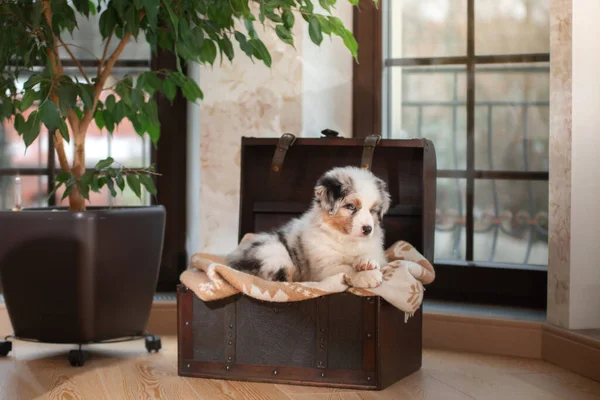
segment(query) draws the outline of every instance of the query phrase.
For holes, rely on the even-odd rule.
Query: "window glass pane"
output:
[[[548,181],[475,180],[474,211],[474,258],[478,261],[484,261],[523,264],[547,265],[548,259]]]
[[[466,244],[465,218],[466,212],[466,179],[438,178],[437,183],[436,231],[435,234],[435,262],[441,262],[451,260],[465,260]]]
[[[389,2],[388,20],[389,32],[388,49],[389,57],[394,58],[423,57],[466,56],[467,32],[467,0],[393,0]]]
[[[47,206],[47,176],[20,176],[21,182],[21,208]],[[11,210],[15,205],[16,200],[15,180],[15,176],[0,176],[0,210]]]
[[[501,54],[537,53],[549,53],[550,34],[549,30],[550,0],[476,0],[475,5],[475,51],[478,55]]]
[[[67,31],[61,36],[76,58],[81,59],[101,59],[104,50],[105,42],[103,42],[98,30],[98,24],[101,14],[91,15],[90,13],[89,19],[76,12],[78,28],[74,32],[73,38]],[[140,32],[137,41],[132,37],[120,56],[120,60],[149,60],[151,55],[150,47],[147,43],[143,32]],[[119,39],[115,36],[111,41],[108,51],[108,56],[116,49],[119,43]],[[70,59],[69,55],[63,47],[59,47],[59,53],[62,59]],[[106,3],[102,2],[102,12],[106,7]],[[99,0],[91,0],[97,6]]]
[[[388,135],[392,138],[426,138],[432,140],[436,149],[437,163],[438,169],[466,169],[466,80],[464,67],[454,67],[447,67],[408,68],[394,67],[389,69],[389,96],[387,106]]]
[[[478,66],[476,70],[475,148],[475,169],[493,170],[549,171],[549,66],[543,62],[539,64],[509,64],[490,66]]]
[[[33,143],[30,147],[26,149],[23,139],[17,132],[14,126],[14,117],[9,120],[4,120],[0,125],[0,168],[33,168],[31,167],[45,168],[47,164],[48,150],[48,140],[47,131],[44,126],[41,127],[39,136],[37,141]],[[36,107],[32,107],[24,113],[25,119]]]

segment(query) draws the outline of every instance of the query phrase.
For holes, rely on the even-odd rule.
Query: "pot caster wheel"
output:
[[[148,352],[150,353],[153,351],[157,352],[162,348],[160,336],[148,335],[145,338],[145,345]]]
[[[87,352],[80,349],[78,350],[71,350],[68,355],[68,359],[71,366],[75,367],[79,367],[84,366],[84,365],[88,358],[88,354]]]
[[[7,356],[12,349],[12,342],[8,341],[0,341],[0,356],[3,357]]]

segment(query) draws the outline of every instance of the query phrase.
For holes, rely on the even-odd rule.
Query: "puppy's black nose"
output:
[[[364,235],[369,235],[372,231],[372,227],[369,225],[365,225],[362,227],[362,231]]]

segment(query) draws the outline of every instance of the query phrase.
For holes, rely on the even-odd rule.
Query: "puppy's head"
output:
[[[318,181],[315,187],[315,202],[322,214],[323,222],[335,230],[343,234],[358,238],[369,238],[380,228],[380,223],[390,206],[390,196],[387,190],[385,182],[367,170],[354,167],[345,167],[343,168],[334,168],[323,175]]]

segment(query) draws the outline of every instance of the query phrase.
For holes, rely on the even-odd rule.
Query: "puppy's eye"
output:
[[[350,204],[345,205],[345,209],[346,208],[351,211],[356,211],[356,207],[355,205],[350,203]]]

